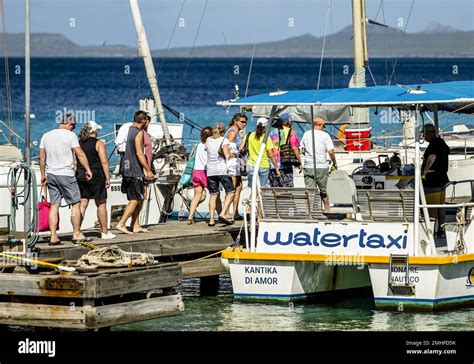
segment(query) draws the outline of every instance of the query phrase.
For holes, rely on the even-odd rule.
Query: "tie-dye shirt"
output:
[[[291,147],[300,147],[300,142],[298,138],[294,129],[284,126],[282,130],[276,128],[272,128],[269,135],[275,147],[273,151],[278,164],[278,167],[281,168],[280,145],[286,143],[289,134],[291,129],[291,134],[289,137],[289,143]],[[271,162],[271,169],[276,169]]]

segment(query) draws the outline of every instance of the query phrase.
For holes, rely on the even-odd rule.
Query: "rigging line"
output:
[[[327,33],[327,29],[329,20],[329,16],[331,11],[331,0],[328,0],[328,5],[326,17],[325,28],[323,40],[322,50],[318,76],[317,86],[317,90],[319,90],[321,77],[323,63],[324,57],[325,46]]]
[[[190,126],[199,130],[202,130],[202,126],[201,126],[192,120],[185,116],[183,119],[183,123],[184,123],[189,126]],[[181,116],[179,112],[171,107],[165,104],[162,106],[174,116],[180,120],[181,120]]]
[[[228,46],[227,40],[226,39],[224,31],[223,34],[222,32],[225,47],[227,55],[227,59],[230,61],[231,58]],[[236,78],[237,79],[235,72],[231,72],[234,74],[234,81],[233,79],[234,84],[237,84]]]
[[[412,0],[412,1],[407,19],[405,25],[404,33],[405,32],[406,34],[406,32],[411,15],[414,5],[415,0]],[[394,76],[397,63],[398,59],[396,56],[392,71],[392,73],[391,73],[388,85],[392,84],[391,83],[392,77]],[[395,76],[395,80],[396,82],[396,78]]]
[[[378,8],[374,18],[374,21],[377,21],[381,8],[382,8],[383,0],[380,0]],[[368,64],[367,67],[374,83],[374,85],[378,86],[377,85],[377,84],[374,77],[372,72],[370,68],[370,60],[368,60]],[[375,27],[376,26],[371,26],[373,27],[368,28],[367,33],[368,34],[370,34]]]
[[[0,88],[0,96],[2,105],[3,113],[6,120],[7,117],[7,113],[5,105],[5,102],[2,90]]]
[[[388,64],[387,49],[389,57],[393,67],[393,60],[392,55],[389,38],[388,35],[388,29],[390,28],[384,28],[384,36],[385,40],[384,47],[385,58],[384,56],[385,70],[385,82],[387,85],[389,81],[388,72]],[[386,24],[385,9],[384,4],[384,0],[381,0],[382,8],[381,7],[383,23]]]
[[[377,83],[376,82],[373,74],[369,64],[367,65],[367,69],[368,69],[371,76],[372,80],[373,81],[375,86],[377,86]]]
[[[184,83],[190,64],[195,47],[196,42],[198,37],[207,7],[208,3],[209,0],[206,0],[206,1],[203,8],[198,26],[191,50],[186,66],[183,76],[182,81],[180,85],[180,89],[181,89]]]
[[[334,50],[332,46],[333,44],[332,37],[330,37],[330,42],[329,47],[331,50],[331,88],[334,89]],[[333,35],[333,13],[331,8],[330,17],[330,34]]]
[[[256,41],[257,43],[255,32],[256,34],[256,27],[254,27],[253,30],[253,36],[254,40],[251,58],[249,70],[249,73],[247,79],[245,92],[244,97],[247,97],[249,87],[253,65],[254,58],[256,46]],[[264,9],[266,4],[263,0],[262,3],[262,9]]]
[[[10,89],[10,78],[9,69],[8,46],[8,36],[6,22],[6,18],[4,8],[4,1],[0,0],[0,8],[2,15],[3,48],[5,71],[6,88],[7,106],[7,117],[11,128],[12,126],[12,121],[13,117],[12,110],[11,94]]]
[[[183,0],[182,4],[177,17],[175,24],[168,42],[166,50],[159,67],[157,75],[158,74],[159,75],[161,71],[167,57],[168,52],[170,48],[175,32],[179,23],[180,18],[185,5],[186,0]]]
[[[224,31],[223,34],[222,32],[224,42],[227,55],[228,58],[232,58],[230,56],[230,54],[227,41],[225,35]]]
[[[253,65],[254,58],[256,46],[256,40],[255,40],[253,45],[252,56],[251,54],[251,59],[248,76],[247,79],[245,93],[244,97],[247,97],[248,90],[251,76]]]

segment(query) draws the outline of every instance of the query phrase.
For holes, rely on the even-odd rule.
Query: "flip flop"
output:
[[[59,240],[60,241],[52,242],[51,241],[47,244],[50,246],[57,246],[64,245],[64,243],[63,243]]]
[[[238,215],[232,219],[235,221],[239,221],[243,220],[243,217],[240,215]]]
[[[234,222],[225,218],[226,217],[219,216],[218,219],[220,221],[227,225],[232,225],[233,223]]]
[[[85,238],[77,239],[72,239],[72,243],[77,244],[77,243],[88,242],[92,242],[93,240],[93,238],[87,237],[83,237]]]
[[[215,221],[214,223],[210,223],[209,221],[208,226],[211,227],[212,227],[216,225]]]

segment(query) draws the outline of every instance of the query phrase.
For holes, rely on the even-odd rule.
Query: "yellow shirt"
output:
[[[255,136],[257,133],[253,132],[249,135],[248,144],[249,156],[248,160],[247,165],[255,167],[258,157],[258,155],[264,138],[263,134],[258,141]],[[260,168],[265,168],[269,169],[270,165],[267,151],[263,156],[260,166]],[[274,144],[269,136],[266,143],[266,151],[270,150],[274,148]]]

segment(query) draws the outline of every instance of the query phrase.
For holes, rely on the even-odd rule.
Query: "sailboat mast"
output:
[[[365,0],[352,0],[353,30],[354,60],[354,66],[353,87],[366,87],[365,74],[365,70],[368,60],[366,28],[365,5]]]
[[[30,0],[25,0],[25,161],[29,166],[31,163],[30,136]],[[24,231],[27,231],[29,223],[31,225],[31,201],[29,197],[32,193],[25,193],[24,210]],[[26,173],[25,174],[25,189],[27,188],[31,189],[28,183]]]
[[[349,83],[349,87],[353,87],[357,88],[362,87],[366,87],[366,68],[368,64],[367,36],[366,29],[365,0],[352,0],[353,32],[354,58],[354,72]],[[351,121],[352,124],[365,124],[370,122],[369,111],[367,108],[353,108],[352,112]]]
[[[131,10],[137,34],[138,42],[139,54],[143,57],[145,68],[155,105],[156,113],[159,118],[161,124],[166,145],[171,145],[171,137],[165,117],[164,111],[159,91],[156,74],[151,53],[142,20],[138,4],[138,0],[129,0]]]

